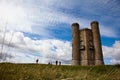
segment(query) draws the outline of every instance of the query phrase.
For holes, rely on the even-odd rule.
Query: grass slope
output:
[[[18,64],[4,63],[0,63],[0,80],[120,80],[120,65],[116,66],[57,66],[53,65],[37,64]]]

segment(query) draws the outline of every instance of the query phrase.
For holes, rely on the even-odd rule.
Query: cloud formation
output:
[[[14,32],[14,35],[10,44],[9,46],[9,44],[12,34],[12,32],[8,32],[7,31],[5,40],[4,45],[4,47],[2,53],[2,61],[5,61],[17,63],[35,63],[35,59],[39,58],[39,62],[42,63],[46,63],[50,62],[54,63],[56,59],[57,60],[63,61],[61,62],[64,64],[70,64],[71,62],[72,57],[71,54],[72,56],[71,48],[72,50],[71,42],[67,41],[60,40],[56,39],[48,39],[38,40],[34,40],[30,38],[25,36],[22,32]],[[110,64],[113,64],[120,63],[120,48],[119,50],[120,46],[120,41],[116,41],[113,45],[112,47],[104,46],[103,47],[103,52],[104,58],[105,60],[109,59],[110,61],[109,65]],[[0,35],[0,42],[2,42],[3,37],[4,36]],[[0,48],[1,50],[1,45],[3,44],[0,44]]]
[[[110,59],[110,63],[113,64],[118,64],[119,63],[120,65],[120,41],[115,41],[115,42],[112,47],[104,46],[103,45],[103,50],[104,58],[106,59]]]
[[[33,40],[28,37],[26,37],[22,34],[24,33],[18,32],[14,32],[14,36],[12,41],[10,45],[8,47],[8,43],[10,39],[10,37],[6,37],[5,41],[2,55],[3,57],[2,59],[6,57],[5,61],[6,60],[10,59],[10,62],[22,62],[27,63],[27,62],[31,63],[35,62],[35,59],[39,57],[40,63],[48,63],[49,61],[54,62],[56,61],[54,60],[59,60],[63,62],[64,64],[67,63],[65,64],[70,64],[71,60],[71,45],[70,45],[71,43],[67,41],[64,41],[55,39],[39,40]],[[10,32],[9,32],[5,34],[7,35],[5,36],[9,36]],[[10,46],[10,50],[8,52],[7,50]],[[1,35],[0,38],[3,38]],[[9,55],[11,56],[8,56]]]
[[[8,60],[8,59],[12,62],[34,62],[37,57],[40,58],[40,63],[47,63],[48,61],[52,61],[52,62],[57,59],[62,61],[64,63],[69,64],[71,61],[71,42],[67,40],[66,36],[64,41],[57,37],[61,37],[61,33],[56,35],[55,32],[59,31],[59,30],[64,32],[65,28],[66,32],[71,30],[71,27],[70,27],[73,22],[77,22],[80,24],[80,28],[87,27],[91,28],[90,27],[89,23],[93,20],[98,20],[100,23],[100,28],[102,36],[109,37],[119,37],[119,28],[120,30],[119,24],[120,20],[119,15],[120,11],[119,6],[119,1],[117,0],[112,0],[114,1],[108,0],[90,0],[64,0],[66,1],[60,0],[9,0],[0,0],[0,46],[2,46],[5,27],[6,27],[6,34],[3,51],[3,55],[7,57],[6,60]],[[111,62],[111,63],[115,63],[119,62],[119,48],[120,46],[118,45],[120,42],[116,41],[112,47],[104,46],[103,45],[104,58],[110,58]],[[33,40],[32,38],[35,34],[36,35],[40,37],[40,39],[37,39],[37,38]],[[11,39],[12,33],[14,33],[12,40]],[[24,35],[26,34],[31,34],[28,36]],[[65,24],[68,26],[63,26],[63,24]],[[68,33],[69,37],[72,35]],[[9,44],[10,40],[12,42]],[[2,47],[0,47],[1,51]]]
[[[30,33],[39,34],[41,37],[46,38],[55,38],[55,36],[49,34],[54,34],[54,32],[50,29],[52,28],[57,30],[66,26],[57,26],[61,24],[67,24],[71,25],[73,22],[77,22],[80,23],[82,29],[84,27],[89,27],[89,23],[93,20],[97,20],[102,24],[101,27],[101,31],[103,36],[112,37],[118,37],[118,33],[120,33],[116,30],[120,28],[118,22],[119,24],[120,19],[119,18],[118,19],[119,15],[118,13],[120,12],[118,4],[120,2],[116,1],[112,1],[108,0],[104,1],[105,0],[100,1],[92,0],[93,1],[85,0],[86,1],[78,0],[74,0],[76,1],[70,0],[63,1],[61,0],[43,0],[25,0],[27,1],[21,0],[11,0],[13,1],[7,0],[1,0],[0,3],[0,27],[1,25],[0,29],[2,29],[7,25],[8,30],[12,30],[25,32]],[[111,22],[115,22],[113,23],[111,25]],[[113,27],[116,26],[116,29]],[[70,26],[67,26],[68,27],[70,28]],[[107,11],[108,9],[109,11],[109,12]],[[66,4],[67,2],[67,6]],[[112,15],[113,14],[115,15]],[[115,21],[112,21],[113,20]],[[110,34],[112,35],[109,35]]]

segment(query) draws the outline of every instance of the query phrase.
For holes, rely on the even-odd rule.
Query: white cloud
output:
[[[24,31],[22,30],[27,31],[31,31],[31,28],[28,26],[31,26],[31,24],[30,20],[28,20],[26,12],[26,8],[25,10],[22,6],[19,6],[12,4],[5,2],[7,3],[3,2],[3,4],[1,1],[0,6],[0,20],[1,20],[0,24],[1,28],[0,29],[4,28],[6,25],[9,30],[13,29],[11,30],[15,30]]]
[[[67,63],[65,64],[70,64],[71,58],[71,46],[69,41],[64,41],[55,39],[39,40],[33,40],[28,37],[25,37],[23,33],[19,32],[14,32],[14,34],[13,38],[9,47],[8,48],[8,43],[11,38],[6,36],[10,36],[10,32],[8,32],[7,34],[6,32],[5,45],[4,43],[3,54],[2,52],[3,59],[8,61],[8,58],[10,62],[14,62],[18,63],[16,62],[23,63],[31,63],[35,62],[35,59],[39,57],[40,63],[48,63],[50,61],[55,62],[55,60],[61,60],[64,64]],[[0,36],[0,38],[3,38],[3,36]],[[10,49],[8,52],[7,49],[10,48]],[[6,59],[3,58],[7,57],[6,58]],[[8,39],[6,38],[10,38]]]
[[[104,46],[103,45],[103,50],[104,58],[106,59],[110,59],[111,64],[115,64],[119,63],[120,65],[120,41],[115,41],[115,42],[112,47]]]
[[[118,31],[115,32],[112,28],[107,26],[108,27],[106,27],[100,23],[99,25],[100,31],[101,36],[110,37],[114,37],[112,38],[118,37],[117,33],[116,32]]]
[[[105,0],[100,1],[96,1],[96,0],[89,1],[85,0],[86,1],[76,0],[64,0],[66,1],[60,0],[33,0],[0,0],[0,43],[2,43],[3,36],[3,32],[5,28],[6,25],[7,27],[6,37],[5,40],[5,44],[3,52],[6,51],[5,48],[7,49],[7,45],[9,44],[11,36],[13,30],[14,34],[13,39],[10,46],[16,49],[11,50],[11,55],[15,57],[15,59],[12,58],[14,57],[10,58],[14,61],[15,60],[19,63],[21,58],[27,59],[26,62],[32,62],[34,62],[30,60],[28,61],[29,57],[28,56],[33,59],[33,57],[39,56],[40,57],[41,55],[42,59],[41,62],[46,62],[50,60],[52,61],[54,59],[59,59],[65,62],[70,61],[71,59],[71,49],[70,42],[55,39],[52,29],[61,29],[61,26],[57,26],[55,25],[60,24],[62,23],[71,25],[74,21],[79,23],[81,27],[79,28],[88,27],[92,19],[97,19],[92,17],[94,16],[99,18],[98,20],[106,21],[105,22],[105,24],[109,24],[111,22],[108,22],[112,20],[116,21],[112,23],[116,25],[113,25],[117,28],[107,25],[107,27],[104,23],[100,22],[100,27],[101,33],[103,36],[112,37],[117,37],[117,33],[116,29],[120,26],[115,26],[119,24],[119,20],[116,16],[119,14],[119,10],[117,2],[108,0],[104,1]],[[114,62],[118,60],[119,58],[118,53],[119,55],[119,42],[116,42],[112,47],[102,46],[104,47],[103,49],[105,58],[111,58]],[[33,34],[37,34],[41,37],[42,37],[47,40],[33,40],[29,37],[26,37],[22,32],[30,33]],[[87,18],[83,18],[84,15],[77,16],[80,12],[81,12],[85,14]],[[20,54],[19,57],[12,55],[12,52],[14,55],[14,52]],[[74,13],[78,13],[76,17]],[[93,16],[88,15],[89,14],[93,15]],[[49,38],[54,38],[52,39],[47,39]],[[112,53],[115,52],[114,55]],[[72,28],[69,26],[68,26],[68,27]],[[109,2],[110,4],[107,3]],[[104,13],[102,12],[105,11]],[[113,18],[115,17],[116,19]],[[110,52],[111,54],[109,55]],[[20,61],[23,62],[25,61]]]
[[[88,17],[87,19],[82,17],[82,15],[79,16],[81,17],[77,17],[73,14],[75,13],[69,13],[65,11],[74,11],[74,9],[78,9],[77,13],[83,12],[91,14],[95,15],[93,14],[100,13],[95,11],[97,11],[95,5],[106,4],[106,2],[104,1],[97,1],[95,4],[94,1],[95,0],[91,1],[80,1],[78,0],[74,1],[70,0],[70,1],[67,0],[63,2],[62,0],[57,0],[59,1],[53,0],[43,0],[45,1],[37,0],[27,0],[29,1],[19,0],[1,0],[0,3],[0,29],[4,29],[5,26],[7,26],[7,29],[10,30],[20,31],[24,32],[33,33],[39,34],[41,37],[50,38],[54,38],[53,31],[49,30],[49,28],[53,28],[60,29],[60,26],[56,26],[56,24],[60,24],[63,23],[72,25],[71,24],[74,22],[79,22],[83,29],[83,27],[89,27],[89,23],[93,20],[88,20]],[[116,37],[116,33],[113,28],[111,29],[110,27],[110,29],[103,25],[102,29],[101,27],[102,35],[110,37]],[[89,5],[89,8],[93,8],[92,9],[88,9],[88,7]],[[101,7],[99,6],[100,9],[101,11]],[[112,34],[113,32],[113,35],[108,35],[111,34]],[[106,0],[108,1],[110,0]],[[67,2],[67,6],[66,4]],[[87,5],[85,5],[86,3]],[[102,15],[101,13],[100,15]],[[94,5],[91,5],[92,4]],[[80,6],[81,5],[83,6]],[[89,12],[86,12],[87,11]],[[69,27],[71,28],[70,26]],[[104,27],[106,28],[103,28]]]
[[[70,64],[71,62],[72,57],[71,54],[72,54],[71,50],[72,46],[71,48],[71,42],[67,41],[64,41],[55,39],[51,39],[35,40],[30,39],[32,38],[27,37],[21,32],[14,32],[14,35],[12,40],[10,44],[10,46],[8,46],[8,44],[10,40],[12,33],[13,32],[6,32],[6,34],[4,46],[2,56],[3,54],[3,58],[6,62],[6,60],[12,62],[19,63],[34,63],[35,61],[35,59],[39,58],[39,62],[42,63],[48,63],[49,61],[54,62],[56,61],[54,60],[61,60],[62,62],[62,63],[66,64]],[[109,59],[110,63],[108,64],[115,64],[120,62],[120,48],[119,50],[120,46],[120,41],[116,41],[113,45],[112,47],[104,46],[103,47],[103,52],[104,58],[105,60]],[[0,35],[0,42],[2,42],[3,37],[4,36]],[[0,48],[1,50],[1,46],[0,44]],[[6,59],[5,58],[6,56]]]

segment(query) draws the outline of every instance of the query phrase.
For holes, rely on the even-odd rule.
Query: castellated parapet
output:
[[[97,21],[93,21],[92,23],[91,21],[91,29],[86,28],[82,29],[79,30],[79,24],[77,23],[73,23],[72,26],[72,65],[83,65],[81,66],[90,65],[104,65],[103,58],[101,43],[100,37],[99,24]]]

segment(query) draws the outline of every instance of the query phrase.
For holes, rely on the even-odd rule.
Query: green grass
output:
[[[0,63],[0,80],[120,80],[120,65],[118,66],[61,66],[63,65],[59,66],[52,65],[38,64],[18,64],[4,63]]]

